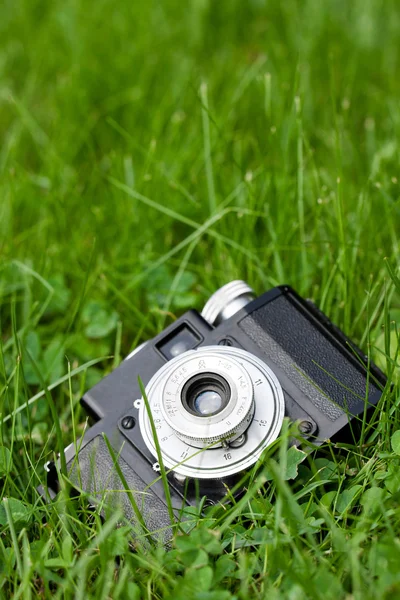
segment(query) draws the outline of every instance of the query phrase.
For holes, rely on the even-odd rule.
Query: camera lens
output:
[[[203,479],[216,479],[237,474],[255,463],[265,448],[277,438],[281,428],[285,409],[283,391],[277,378],[270,368],[257,357],[242,349],[215,345],[187,351],[170,360],[155,374],[146,387],[148,402],[140,402],[139,423],[144,442],[152,455],[157,458],[159,454],[158,439],[160,445],[164,464],[180,476]],[[154,415],[157,439],[154,435],[154,426],[151,422],[149,411]]]
[[[224,377],[215,373],[199,373],[188,380],[182,389],[181,398],[183,406],[189,413],[199,417],[208,417],[220,413],[227,405],[231,396],[230,386]]]

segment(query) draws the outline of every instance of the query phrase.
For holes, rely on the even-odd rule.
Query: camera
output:
[[[279,286],[257,297],[244,281],[232,281],[213,294],[200,313],[194,310],[188,311],[156,337],[139,346],[111,373],[86,393],[80,401],[93,423],[80,440],[65,449],[68,476],[75,489],[84,491],[95,504],[114,507],[118,505],[135,528],[156,532],[165,541],[170,534],[171,520],[181,518],[185,507],[198,504],[201,498],[213,504],[226,496],[226,489],[256,463],[263,453],[279,436],[284,417],[298,424],[298,431],[312,443],[319,444],[342,433],[352,420],[353,425],[365,418],[366,412],[377,404],[386,382],[384,375],[312,302],[301,297],[290,286]],[[51,462],[47,467],[47,494],[54,496],[59,489],[58,470]]]

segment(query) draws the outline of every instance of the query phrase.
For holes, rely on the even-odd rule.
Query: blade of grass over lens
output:
[[[148,416],[153,438],[157,453],[157,459],[160,470],[160,474],[162,481],[166,502],[171,524],[171,526],[175,524],[176,520],[174,515],[171,498],[171,495],[166,472],[163,460],[162,452],[158,438],[157,431],[154,422],[154,420],[144,386],[142,380],[138,377],[139,386]]]

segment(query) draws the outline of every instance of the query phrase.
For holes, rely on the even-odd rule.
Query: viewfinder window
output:
[[[193,329],[187,324],[183,324],[179,327],[163,340],[156,345],[158,349],[167,360],[169,360],[187,351],[196,347],[202,341],[202,337]]]

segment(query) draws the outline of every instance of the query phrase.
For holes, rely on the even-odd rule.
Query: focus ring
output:
[[[163,416],[177,437],[193,447],[203,447],[220,442],[220,446],[229,436],[233,440],[244,432],[254,411],[253,400],[253,387],[252,382],[245,368],[236,360],[232,357],[223,357],[218,353],[212,352],[208,349],[200,349],[194,353],[180,357],[175,366],[168,374],[160,388],[160,394],[159,405]],[[225,380],[230,389],[229,401],[216,413],[202,416],[189,409],[186,402],[182,400],[189,381],[212,379],[213,376],[221,380]]]
[[[174,432],[181,440],[185,441],[191,445],[195,445],[195,443],[198,443],[210,445],[216,443],[214,442],[232,441],[241,435],[245,432],[253,416],[254,412],[254,403],[252,403],[247,413],[241,422],[238,426],[224,433],[223,436],[205,437],[198,437],[192,436],[186,433],[182,434],[176,431]]]

